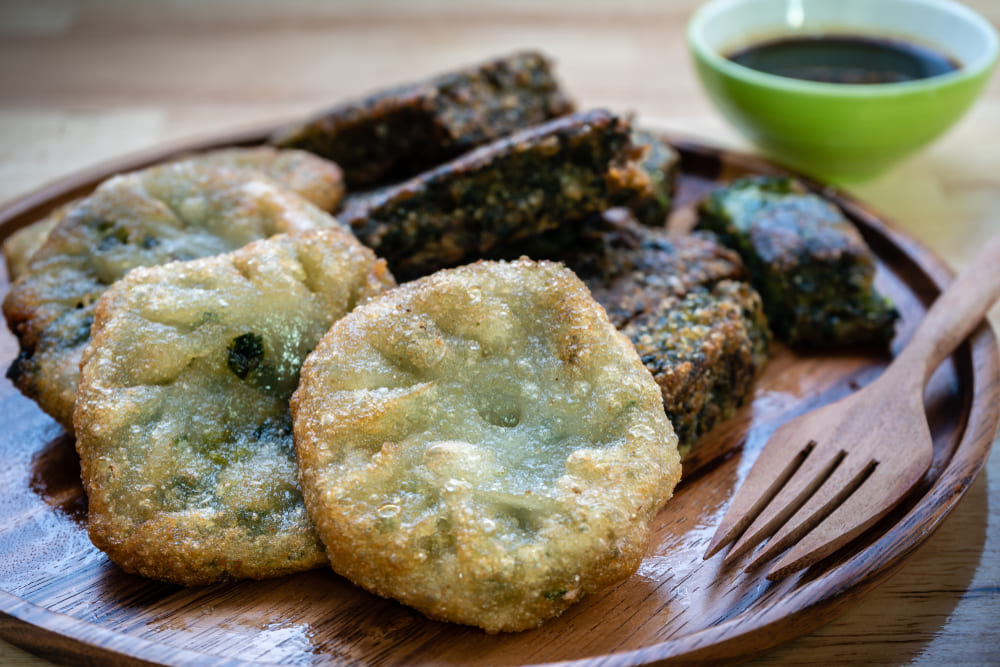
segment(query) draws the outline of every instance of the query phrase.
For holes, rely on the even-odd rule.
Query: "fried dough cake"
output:
[[[334,218],[267,178],[252,171],[236,170],[191,162],[179,162],[114,177],[66,211],[41,248],[33,256],[24,275],[14,283],[4,301],[3,310],[9,326],[20,342],[20,353],[6,373],[16,386],[70,431],[81,353],[88,340],[95,302],[108,286],[135,267],[209,256],[231,251],[249,242],[283,232],[341,226]]]
[[[82,477],[89,501],[89,533],[93,543],[126,571],[178,584],[205,584],[227,578],[266,578],[315,567],[327,560],[304,507],[298,485],[288,400],[297,383],[300,363],[337,318],[394,284],[383,262],[342,229],[285,234],[253,243],[230,254],[134,270],[110,287],[97,303],[92,339],[84,352],[75,419]]]
[[[293,149],[279,149],[269,146],[254,146],[213,150],[183,158],[187,161],[194,161],[207,165],[257,171],[289,189],[324,211],[333,212],[338,208],[345,194],[344,175],[339,165],[306,151]]]
[[[394,289],[340,319],[304,363],[299,386],[292,399],[293,426],[304,498],[336,571],[370,591],[409,604],[432,618],[478,626],[489,632],[524,630],[559,614],[587,593],[628,576],[637,568],[649,541],[649,522],[668,499],[681,473],[676,438],[663,411],[660,390],[626,338],[616,331],[581,281],[561,264],[528,261],[483,262],[438,272]]]
[[[192,161],[200,164],[257,171],[290,189],[323,210],[333,212],[341,204],[345,191],[342,173],[338,165],[307,152],[291,149],[281,150],[266,146],[220,149],[185,157],[184,161]],[[42,245],[50,232],[76,203],[72,202],[56,210],[49,216],[16,231],[4,241],[2,248],[8,271],[8,276],[12,282],[24,272],[31,257]]]
[[[73,201],[63,206],[58,207],[47,216],[15,231],[3,241],[2,250],[7,269],[8,281],[13,282],[25,272],[31,258],[44,243],[49,234],[66,214],[77,202]]]

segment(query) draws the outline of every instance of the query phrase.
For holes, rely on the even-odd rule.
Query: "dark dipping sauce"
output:
[[[895,39],[863,36],[833,35],[821,36],[784,37],[755,44],[732,53],[726,58],[741,65],[766,73],[785,77],[820,82],[846,84],[878,84],[902,82],[928,78],[956,71],[960,66],[955,60],[933,49],[914,43]]]

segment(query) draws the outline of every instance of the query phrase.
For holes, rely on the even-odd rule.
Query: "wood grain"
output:
[[[728,544],[727,564],[768,540],[752,557],[751,568],[780,556],[777,563],[769,567],[767,578],[775,580],[808,566],[837,551],[882,518],[926,475],[933,458],[933,445],[925,422],[924,389],[932,374],[983,321],[989,308],[1000,298],[1000,235],[993,238],[966,269],[948,285],[928,310],[902,350],[875,380],[841,399],[781,424],[761,451],[740,488],[733,497],[706,553],[710,556]]]
[[[767,583],[760,568],[744,571],[745,558],[723,567],[721,554],[703,561],[707,540],[748,467],[778,424],[796,414],[836,399],[880,374],[888,360],[862,353],[804,356],[775,343],[773,359],[756,387],[753,403],[702,440],[696,456],[685,462],[685,478],[668,507],[655,519],[652,543],[636,576],[595,594],[536,631],[494,636],[469,628],[433,622],[396,603],[371,596],[326,570],[261,582],[244,582],[199,588],[182,588],[123,574],[89,543],[85,529],[86,507],[71,439],[6,383],[0,391],[7,429],[0,437],[0,453],[7,465],[0,478],[9,500],[0,510],[0,548],[8,556],[0,571],[0,608],[6,615],[0,634],[47,657],[69,663],[84,657],[117,663],[137,660],[175,664],[211,664],[219,660],[312,664],[338,658],[356,664],[519,665],[601,658],[611,665],[745,658],[827,623],[886,577],[946,517],[985,461],[1000,414],[996,391],[1000,362],[993,332],[986,326],[933,377],[926,402],[935,446],[932,469],[900,507],[846,549],[781,582]],[[842,205],[879,253],[879,282],[904,315],[899,342],[906,339],[949,274],[938,258],[918,245],[906,250],[891,241],[901,233],[843,194],[826,190],[826,196]],[[776,170],[753,157],[677,142],[682,151],[678,218],[718,179]],[[43,212],[46,200],[56,203],[103,180],[112,172],[198,148],[184,145],[117,161],[64,181],[0,212],[0,237]],[[17,352],[12,335],[0,336],[0,355],[9,359]],[[253,141],[254,135],[239,134],[207,142]]]
[[[644,123],[732,147],[749,148],[710,106],[696,83],[684,48],[683,25],[699,0],[564,0],[543,5],[525,0],[489,0],[461,4],[444,0],[344,2],[229,0],[198,4],[181,0],[91,1],[69,0],[7,0],[0,4],[0,177],[0,200],[9,199],[87,166],[163,142],[283,120],[368,89],[526,46],[542,48],[556,57],[561,78],[583,106],[601,105],[637,111]],[[766,655],[767,664],[876,662],[882,664],[996,664],[1000,659],[994,624],[1000,595],[1000,456],[995,451],[956,512],[898,572],[850,611],[825,626]],[[985,94],[963,121],[933,146],[876,180],[848,186],[850,191],[906,228],[898,244],[924,243],[958,269],[1000,228],[1000,153],[990,147],[1000,120],[1000,77],[994,76]],[[37,665],[43,661],[0,641],[0,662]],[[964,0],[998,26],[1000,6],[992,0]]]

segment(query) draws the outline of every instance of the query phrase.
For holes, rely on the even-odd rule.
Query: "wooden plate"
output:
[[[861,352],[824,355],[801,355],[777,344],[750,406],[705,437],[685,466],[685,478],[655,524],[652,544],[636,575],[588,598],[536,631],[491,636],[474,629],[430,621],[402,605],[367,594],[325,569],[274,580],[187,589],[123,574],[89,543],[85,527],[87,508],[72,440],[7,382],[0,384],[0,555],[0,637],[53,660],[216,665],[250,662],[304,664],[336,662],[363,665],[521,665],[564,661],[615,666],[744,658],[811,631],[835,616],[892,573],[953,509],[984,463],[1000,416],[997,383],[1000,366],[993,331],[985,323],[933,377],[926,395],[935,448],[933,468],[902,507],[840,554],[776,584],[761,575],[722,565],[722,554],[703,562],[703,551],[731,496],[772,431],[783,420],[834,399],[873,379],[888,359]],[[879,258],[878,284],[895,300],[903,315],[896,349],[952,274],[942,261],[896,227],[846,195],[807,181],[808,185],[839,205],[858,225]],[[134,156],[74,176],[14,202],[0,212],[0,237],[41,216],[58,203],[85,193],[106,176],[191,150],[262,141],[267,131],[250,132]],[[777,173],[779,169],[758,159],[676,140],[683,157],[677,212],[670,223],[680,228],[691,222],[690,205],[715,183],[750,173]],[[16,355],[17,343],[5,330],[0,338],[0,357],[5,365]]]

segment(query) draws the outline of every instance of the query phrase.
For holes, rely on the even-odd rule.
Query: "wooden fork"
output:
[[[706,560],[738,537],[724,561],[730,563],[770,536],[767,543],[747,567],[756,567],[792,547],[767,573],[767,579],[776,580],[819,561],[861,534],[894,508],[927,471],[933,459],[932,442],[923,402],[924,388],[932,373],[976,327],[1000,295],[1000,236],[996,236],[935,302],[901,353],[877,379],[859,391],[781,425],[770,438],[731,503],[705,554]]]

